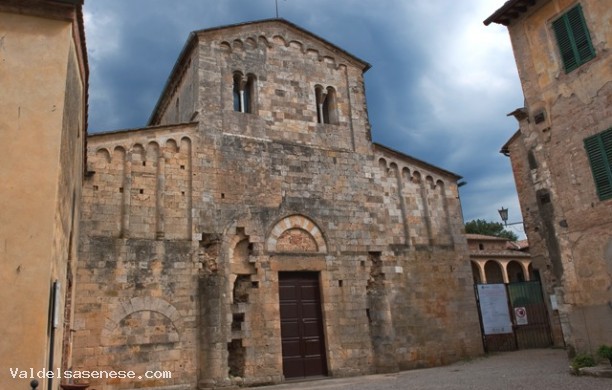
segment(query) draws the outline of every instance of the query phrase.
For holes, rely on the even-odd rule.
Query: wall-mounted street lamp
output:
[[[510,223],[507,223],[508,217],[508,209],[502,206],[501,209],[498,210],[500,216],[503,221],[505,226],[515,225],[519,224],[523,224],[523,222],[522,221]]]

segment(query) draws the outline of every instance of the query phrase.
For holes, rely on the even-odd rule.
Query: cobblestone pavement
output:
[[[537,349],[493,354],[488,356],[443,367],[406,371],[394,374],[376,375],[349,378],[327,379],[304,382],[297,382],[265,387],[266,390],[297,389],[348,389],[352,390],[431,389],[472,389],[477,390],[506,389],[513,390],[528,389],[579,390],[612,389],[612,379],[569,375],[569,364],[565,351],[560,349]]]

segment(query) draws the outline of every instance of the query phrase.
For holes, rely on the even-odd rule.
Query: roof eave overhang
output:
[[[510,155],[510,145],[514,142],[519,138],[521,134],[520,129],[519,129],[512,135],[508,141],[504,144],[500,150],[500,153],[507,157],[511,156]]]
[[[529,7],[534,6],[538,0],[509,0],[500,8],[485,20],[482,22],[487,26],[493,23],[502,24],[500,25],[509,26],[513,20],[518,18],[527,11]]]

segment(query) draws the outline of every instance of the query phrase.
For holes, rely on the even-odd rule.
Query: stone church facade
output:
[[[174,68],[147,127],[89,135],[87,157],[88,173],[83,186],[81,236],[76,290],[73,359],[74,369],[153,371],[170,371],[173,378],[107,379],[91,384],[97,389],[150,388],[189,389],[282,382],[287,379],[324,375],[337,377],[439,365],[482,354],[482,345],[457,186],[459,176],[371,141],[363,77],[370,65],[328,42],[284,20],[275,19],[192,32]]]

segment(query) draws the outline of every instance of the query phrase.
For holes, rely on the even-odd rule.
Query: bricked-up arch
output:
[[[277,223],[271,231],[267,240],[267,250],[270,252],[304,252],[327,253],[327,245],[321,231],[313,221],[301,215],[293,215],[284,218]],[[287,239],[294,239],[297,246],[292,249],[287,246]]]
[[[106,346],[116,344],[122,333],[122,327],[127,325],[125,320],[134,319],[135,324],[142,321],[142,312],[149,312],[148,318],[154,317],[159,318],[158,322],[163,323],[168,335],[167,342],[178,342],[180,338],[177,330],[182,328],[182,320],[180,314],[174,306],[165,300],[153,297],[133,297],[131,299],[119,302],[110,316],[106,318],[104,327],[101,334],[101,343]],[[135,342],[148,343],[144,340],[136,340]],[[141,324],[146,327],[146,322]]]

